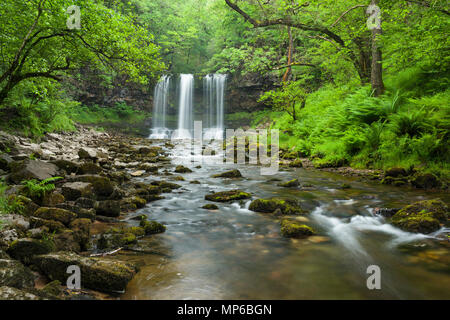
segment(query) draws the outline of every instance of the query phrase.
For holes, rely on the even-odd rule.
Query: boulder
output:
[[[93,187],[94,191],[94,192],[97,196],[104,197],[108,197],[112,194],[114,190],[114,186],[110,179],[107,179],[109,178],[98,175],[82,175],[72,178],[73,181],[78,182],[82,182],[91,183]]]
[[[34,228],[46,227],[50,232],[59,232],[65,229],[65,225],[60,222],[52,220],[41,219],[36,217],[31,217],[30,219],[31,227]]]
[[[408,175],[407,171],[403,168],[399,167],[393,167],[395,168],[391,168],[387,170],[386,169],[385,176],[388,176],[396,178],[400,177],[404,177],[408,176]]]
[[[68,174],[77,173],[79,169],[79,165],[76,163],[71,161],[59,159],[51,162],[51,163],[55,164],[59,169],[63,170]]]
[[[120,215],[120,201],[112,200],[107,200],[103,201],[97,201],[95,205],[95,209],[97,214],[109,217],[119,217]]]
[[[61,193],[57,192],[53,192],[49,193],[45,193],[45,194],[42,200],[42,205],[46,207],[52,207],[56,206],[56,205],[64,202],[65,200],[65,198]]]
[[[75,206],[78,206],[79,208],[90,209],[94,208],[95,204],[96,201],[90,198],[80,197],[81,198],[77,198],[75,202]]]
[[[288,199],[274,198],[267,199],[259,199],[252,201],[248,209],[255,212],[266,213],[274,213],[278,208],[280,213],[285,215],[298,214],[302,214],[307,213],[299,205],[297,201]]]
[[[102,172],[103,170],[101,167],[96,164],[88,162],[86,163],[84,163],[79,166],[78,174],[98,174]]]
[[[52,220],[60,222],[64,224],[65,225],[69,225],[69,223],[73,220],[77,218],[77,215],[73,212],[64,209],[58,208],[41,207],[34,213],[34,217],[35,216],[42,219],[48,220]]]
[[[0,286],[5,286],[14,287],[19,289],[34,286],[34,276],[30,269],[24,266],[23,264],[16,260],[0,259]]]
[[[436,188],[440,188],[442,187],[442,183],[434,174],[428,173],[424,173],[426,174],[419,174],[411,181],[412,185],[416,187],[416,188],[427,189]]]
[[[90,238],[90,229],[92,222],[90,219],[84,218],[80,218],[75,220],[70,223],[70,229],[75,232],[74,233],[75,240],[80,244],[81,250],[87,250]]]
[[[54,245],[51,241],[45,240],[40,240],[24,238],[13,242],[8,249],[7,252],[12,258],[19,260],[28,265],[31,261],[31,258],[35,255],[45,254],[50,252],[55,249]]]
[[[64,283],[67,281],[68,274],[66,273],[68,266],[75,265],[80,267],[81,275],[81,283],[83,287],[98,291],[111,293],[116,292],[123,292],[129,282],[137,272],[138,268],[134,265],[130,263],[126,263],[107,259],[82,257],[76,254],[67,252],[58,252],[49,254],[36,256],[33,259],[33,264],[44,274],[51,280],[58,280]]]
[[[211,210],[216,210],[220,208],[217,205],[213,204],[207,204],[201,207],[204,209]]]
[[[82,147],[84,148],[80,148],[78,152],[78,155],[80,159],[84,159],[97,160],[98,158],[98,153],[96,149],[91,148],[87,147]]]
[[[67,200],[72,201],[76,200],[81,197],[83,197],[88,198],[93,196],[93,186],[91,183],[85,182],[66,182],[62,187],[62,192],[64,196]]]
[[[20,184],[24,180],[36,179],[40,180],[44,180],[58,175],[58,167],[51,163],[46,162],[39,160],[31,160],[27,159],[22,161],[11,163],[11,173],[9,177],[9,180],[16,184]]]
[[[9,165],[11,164],[9,163],[13,163],[14,160],[7,154],[0,154],[0,169],[5,171],[9,171],[10,169]]]
[[[288,188],[292,188],[299,187],[300,183],[299,183],[298,179],[294,179],[286,182],[280,183],[277,185],[283,187]]]
[[[306,225],[293,221],[287,220],[283,220],[281,223],[281,233],[283,237],[292,238],[304,238],[315,234],[314,230],[310,227]]]
[[[160,233],[162,233],[166,231],[166,227],[162,224],[155,221],[148,221],[145,216],[140,222],[140,226],[145,229],[145,234],[148,235]]]
[[[304,167],[303,166],[303,164],[301,160],[299,159],[295,159],[297,160],[294,160],[289,163],[289,167],[300,168]]]
[[[398,211],[391,219],[392,224],[406,231],[413,232],[425,233],[425,234],[433,232],[440,229],[440,223],[447,223],[449,216],[449,210],[446,204],[438,198],[433,200],[426,200],[417,202],[407,206]]]
[[[233,190],[229,191],[219,192],[216,193],[205,195],[205,199],[210,201],[217,202],[227,202],[236,200],[240,200],[247,199],[251,198],[251,194],[246,192],[244,192],[241,190]]]
[[[64,229],[64,230],[56,235],[53,239],[55,246],[55,250],[53,251],[66,251],[79,253],[82,249],[79,239],[76,234],[75,231],[68,229]]]
[[[191,173],[192,171],[192,170],[184,166],[180,165],[179,165],[175,168],[175,172],[178,173]]]
[[[213,175],[212,177],[215,178],[241,178],[242,176],[241,172],[239,170],[235,169],[234,170],[228,171],[218,174]]]

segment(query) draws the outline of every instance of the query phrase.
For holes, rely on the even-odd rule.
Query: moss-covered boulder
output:
[[[33,293],[23,290],[12,287],[6,286],[1,286],[0,289],[0,300],[12,300],[16,301],[31,300],[42,300],[43,298]]]
[[[384,179],[382,179],[381,183],[386,185],[401,186],[408,184],[408,180],[407,177],[401,177],[403,176],[397,177],[386,176]]]
[[[120,200],[120,205],[121,211],[128,212],[137,210],[137,209],[145,207],[145,206],[147,202],[146,200],[138,196],[135,196],[126,198]]]
[[[68,174],[77,173],[79,168],[79,165],[76,163],[71,161],[59,159],[51,162],[51,163],[55,164],[59,169],[63,170]]]
[[[16,184],[20,184],[24,180],[29,180],[33,179],[42,180],[50,178],[56,176],[58,173],[58,167],[51,163],[46,162],[39,160],[31,160],[27,159],[22,161],[11,163],[10,165],[11,169],[11,173],[9,177],[10,181]]]
[[[60,232],[66,228],[63,223],[59,222],[60,221],[48,220],[35,217],[31,217],[30,220],[30,227],[33,228],[39,228],[44,227],[48,229],[50,233],[56,233]]]
[[[403,168],[399,167],[394,167],[385,171],[385,176],[388,176],[396,178],[399,177],[404,177],[408,175],[407,171]]]
[[[180,165],[179,165],[175,168],[175,172],[178,173],[191,173],[192,171],[192,170],[184,166]]]
[[[75,232],[74,233],[74,237],[76,241],[80,244],[80,248],[82,251],[87,250],[89,246],[90,234],[90,229],[92,222],[90,219],[84,218],[78,218],[80,219],[76,219],[70,223],[70,229]]]
[[[19,289],[34,286],[34,276],[30,269],[24,266],[23,264],[16,260],[4,259],[0,259],[0,287],[5,286],[14,287]]]
[[[439,199],[430,200],[420,201],[407,206],[398,211],[391,219],[392,224],[406,231],[424,233],[430,233],[439,229],[441,223],[447,223],[449,216],[449,210],[447,205]]]
[[[80,182],[71,182],[65,183],[62,187],[62,192],[65,198],[69,201],[74,201],[81,197],[88,198],[92,197],[94,194],[93,184],[86,182],[82,182],[78,181]]]
[[[40,207],[34,214],[34,216],[43,219],[48,220],[52,220],[60,222],[64,224],[65,225],[69,225],[69,223],[73,220],[77,218],[76,214],[70,211],[64,209],[58,208]]]
[[[303,166],[303,164],[301,160],[300,159],[296,159],[294,160],[289,163],[289,167],[300,168],[304,167]]]
[[[256,212],[265,213],[273,213],[278,210],[282,214],[286,215],[299,214],[303,214],[307,212],[301,208],[297,201],[289,199],[273,198],[267,199],[257,199],[251,202],[250,207],[249,205],[249,210]]]
[[[166,226],[158,222],[154,221],[148,221],[145,216],[144,216],[140,222],[140,226],[145,229],[145,234],[148,235],[160,233],[164,233],[166,230]]]
[[[21,261],[26,264],[30,264],[31,258],[35,255],[37,255],[49,253],[56,249],[53,242],[49,240],[42,240],[30,239],[26,238],[24,239],[20,239],[13,242],[11,244],[7,250],[7,253],[13,258]]]
[[[45,207],[52,207],[64,202],[65,200],[65,198],[61,193],[57,192],[53,192],[49,193],[46,193],[43,198],[42,201],[42,205]]]
[[[103,170],[100,166],[94,163],[90,162],[85,162],[87,163],[83,163],[79,166],[78,173],[79,174],[83,175],[84,174],[98,174],[102,172]]]
[[[283,237],[292,238],[304,238],[315,234],[314,230],[310,227],[306,225],[299,223],[295,221],[291,221],[286,219],[281,222],[281,233]]]
[[[95,208],[97,215],[101,215],[109,217],[119,217],[120,215],[120,210],[121,206],[120,205],[120,201],[114,200],[107,200],[103,201],[97,201],[94,208]]]
[[[150,183],[152,184],[151,185],[160,187],[159,188],[158,193],[165,192],[170,192],[170,190],[175,190],[181,188],[182,186],[177,184],[165,181],[154,181]]]
[[[212,177],[215,178],[241,178],[242,176],[241,172],[239,170],[235,169],[233,170],[227,171],[222,173],[213,175]]]
[[[220,208],[217,205],[213,204],[207,204],[201,207],[204,209],[211,210],[217,210]]]
[[[79,176],[75,176],[75,177],[71,179],[75,182],[83,182],[90,183],[92,184],[94,193],[99,197],[103,198],[108,197],[112,194],[114,190],[114,186],[110,179],[106,177],[98,175],[81,175]]]
[[[277,185],[283,187],[288,188],[294,188],[299,187],[300,183],[299,183],[298,179],[295,179],[285,182],[280,183]]]
[[[205,199],[210,201],[217,202],[227,202],[231,201],[247,199],[251,198],[251,194],[243,191],[241,190],[233,190],[229,191],[219,192],[216,193],[205,195]]]
[[[411,182],[414,187],[422,189],[441,188],[442,187],[442,183],[434,174],[428,173],[424,173],[426,174],[418,174]]]
[[[23,207],[23,209],[22,213],[27,216],[33,215],[36,210],[40,207],[29,198],[22,195],[13,194],[9,196],[9,201],[10,199],[11,203],[15,202],[16,203],[20,203]]]
[[[33,265],[36,267],[51,280],[58,280],[65,283],[69,274],[66,273],[68,266],[75,265],[80,267],[81,275],[81,283],[82,287],[109,293],[120,292],[124,291],[128,283],[138,271],[138,267],[130,263],[106,259],[82,257],[76,254],[67,252],[58,252],[45,255],[41,255],[33,257]]]

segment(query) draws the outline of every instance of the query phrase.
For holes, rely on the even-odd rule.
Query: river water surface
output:
[[[225,165],[217,166],[202,164],[201,168],[190,167],[195,172],[182,174],[186,181],[172,181],[183,186],[138,212],[166,225],[168,231],[145,239],[142,245],[153,254],[122,253],[120,257],[141,264],[141,270],[129,284],[121,299],[450,299],[450,246],[445,229],[428,236],[404,232],[386,223],[383,217],[372,214],[374,207],[400,207],[419,200],[440,198],[449,204],[449,195],[382,185],[377,182],[362,182],[357,179],[320,171],[300,169],[283,169],[274,176],[260,176],[260,167],[248,165]],[[252,193],[252,199],[280,196],[298,199],[311,214],[295,218],[314,228],[318,235],[305,239],[287,239],[280,236],[279,220],[274,216],[248,211],[249,201],[219,204],[219,210],[211,211],[199,208],[209,202],[203,199],[206,193],[239,189]],[[381,290],[368,290],[366,283],[369,276],[366,272],[368,265],[378,265],[381,270]],[[314,186],[304,190],[280,188],[274,178],[285,181],[298,178],[300,183]],[[238,167],[244,177],[240,179],[214,179],[210,175]],[[150,176],[143,181],[168,180],[170,176]],[[343,183],[350,183],[351,189],[339,189]],[[193,180],[198,180],[202,184],[189,184]],[[166,168],[173,172],[174,163]],[[178,154],[172,154],[174,160]]]

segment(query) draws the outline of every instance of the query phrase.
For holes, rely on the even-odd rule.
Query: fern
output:
[[[24,187],[22,192],[28,197],[39,201],[48,193],[54,190],[55,186],[52,182],[59,181],[57,180],[64,179],[61,177],[54,177],[43,180],[40,183],[38,180],[34,179],[26,181],[21,181],[24,186]]]

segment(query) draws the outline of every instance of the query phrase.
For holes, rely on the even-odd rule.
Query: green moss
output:
[[[272,213],[279,209],[281,213],[286,215],[295,214],[303,214],[307,212],[301,208],[298,203],[294,200],[283,199],[277,198],[271,198],[269,199],[259,199],[252,201],[249,207],[249,210],[257,212],[266,213]]]
[[[290,188],[297,187],[300,185],[298,179],[295,179],[285,182],[277,184],[282,187]]]
[[[215,178],[241,178],[242,176],[241,172],[239,170],[235,169],[230,171],[229,171],[218,174],[213,175],[212,177]]]
[[[293,238],[302,238],[310,236],[314,234],[315,234],[314,230],[310,227],[306,225],[298,223],[298,222],[287,220],[283,220],[281,223],[281,233],[284,237]]]
[[[160,233],[162,233],[166,231],[166,227],[160,223],[159,223],[155,221],[148,221],[146,217],[144,216],[140,223],[140,226],[145,230],[145,234],[148,235]]]
[[[207,204],[201,207],[204,209],[211,210],[215,210],[219,209],[217,205],[213,204]]]
[[[217,202],[227,202],[236,200],[240,200],[247,199],[251,198],[251,194],[240,190],[231,190],[233,191],[216,192],[218,193],[209,194],[205,196],[205,199],[210,201]]]

